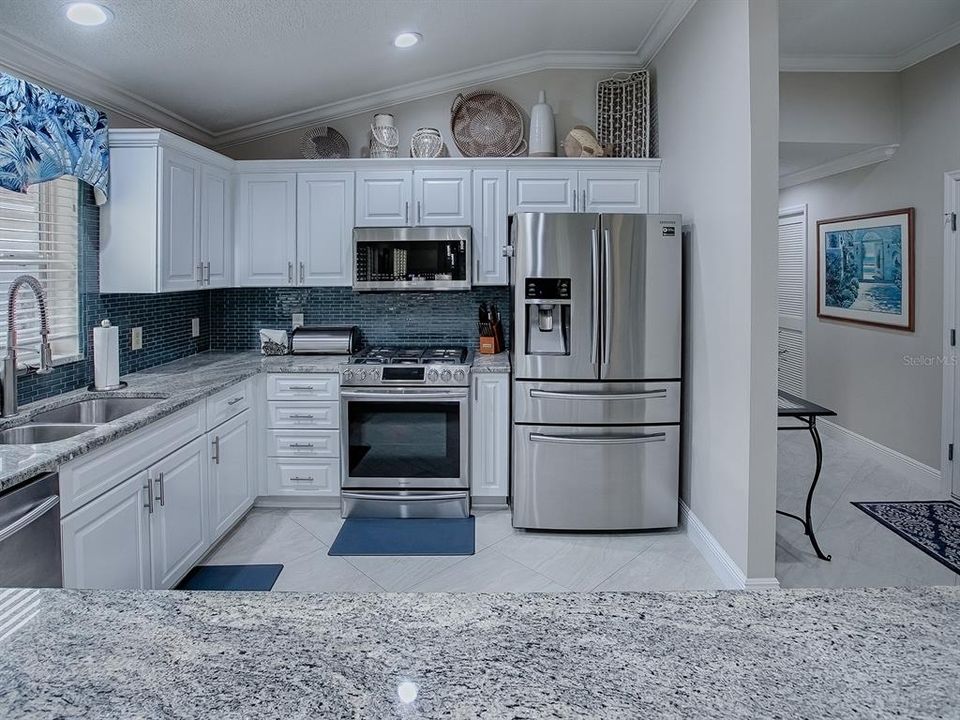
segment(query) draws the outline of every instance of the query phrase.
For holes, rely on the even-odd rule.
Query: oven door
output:
[[[341,439],[344,468],[342,482],[343,489],[465,489],[469,488],[468,473],[468,388],[412,388],[380,387],[374,388],[342,388],[341,393]]]

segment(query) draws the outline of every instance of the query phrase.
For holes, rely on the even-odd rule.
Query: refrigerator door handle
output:
[[[528,396],[538,399],[598,400],[637,400],[662,399],[667,397],[667,388],[661,388],[648,391],[632,392],[568,392],[531,389]]]
[[[659,433],[628,435],[558,435],[538,433],[529,433],[530,442],[538,442],[568,444],[599,444],[603,445],[644,443],[655,442],[662,442],[666,440],[666,433]]]
[[[591,356],[595,372],[600,361],[599,357],[601,324],[600,299],[601,272],[600,267],[600,245],[597,228],[591,230],[593,251],[591,263],[592,267],[592,283],[593,287],[592,300],[592,312],[591,331],[592,335],[591,350]]]
[[[612,336],[609,326],[609,315],[613,302],[613,285],[610,274],[610,257],[612,253],[612,242],[609,229],[604,226],[603,231],[604,244],[603,251],[603,272],[604,300],[603,326],[602,368],[604,372],[611,354]]]

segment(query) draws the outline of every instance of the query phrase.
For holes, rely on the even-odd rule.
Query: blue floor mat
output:
[[[270,591],[284,567],[280,564],[251,564],[249,565],[218,565],[198,566],[192,569],[175,589],[181,590],[210,591]]]
[[[351,518],[346,519],[328,553],[333,556],[370,556],[473,555],[475,551],[475,518],[471,516],[466,518],[409,519]]]
[[[960,575],[960,505],[951,501],[896,501],[892,502],[852,502],[852,504],[954,572]]]

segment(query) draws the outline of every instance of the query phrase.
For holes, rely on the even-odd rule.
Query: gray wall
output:
[[[933,359],[942,354],[944,172],[960,169],[960,45],[900,73],[900,149],[888,162],[786,189],[779,194],[781,207],[808,204],[807,391],[811,398],[838,410],[838,423],[862,435],[938,469],[940,465],[942,370],[937,364],[911,364],[908,359],[923,356]],[[874,329],[816,318],[816,220],[912,206],[916,208],[915,287],[916,330],[912,333]],[[861,78],[847,74],[846,79],[855,86]]]
[[[481,87],[495,90],[514,100],[524,113],[525,131],[529,134],[529,109],[537,102],[538,92],[544,90],[555,114],[558,145],[573,126],[583,124],[596,129],[595,96],[597,82],[610,76],[614,70],[546,70],[466,88],[461,93]],[[409,141],[412,133],[421,127],[436,127],[442,132],[452,157],[460,154],[450,136],[450,109],[457,91],[382,108],[377,111],[392,113],[395,117],[400,137],[399,155],[409,157]],[[219,148],[221,152],[237,160],[302,158],[299,145],[304,129],[297,129],[250,142]],[[347,138],[353,158],[364,156],[369,140],[369,128],[374,112],[367,112],[328,122]]]
[[[776,464],[775,287],[776,249],[769,239],[775,236],[778,120],[777,2],[770,0],[697,3],[652,63],[655,79],[659,154],[663,159],[661,203],[664,210],[683,213],[685,228],[685,320],[684,409],[686,421],[682,494],[694,513],[748,578],[774,577]]]

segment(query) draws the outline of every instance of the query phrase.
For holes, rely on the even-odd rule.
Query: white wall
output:
[[[778,106],[777,3],[773,0],[698,2],[654,60],[659,154],[663,159],[661,204],[665,211],[683,212],[685,228],[685,419],[683,496],[693,512],[748,577],[767,578],[774,576],[776,460],[776,389],[775,244],[777,166]]]
[[[940,465],[942,370],[937,364],[912,364],[904,358],[936,358],[942,354],[943,252],[943,173],[960,169],[960,45],[900,73],[900,148],[890,161],[787,189],[780,193],[780,206],[808,205],[808,271],[807,388],[811,399],[838,410],[838,422],[862,435],[938,469]],[[916,207],[916,245],[915,250],[916,328],[914,333],[868,328],[816,318],[816,220],[899,208]],[[873,74],[845,76],[852,86],[871,81]]]
[[[573,126],[583,124],[596,129],[595,98],[597,82],[610,76],[614,71],[578,70],[545,70],[462,89],[462,93],[481,87],[501,92],[516,103],[524,113],[525,135],[529,134],[529,110],[537,101],[539,90],[544,90],[555,113],[558,145]],[[409,140],[414,131],[421,127],[436,127],[442,132],[451,156],[460,155],[450,135],[450,109],[457,92],[452,92],[383,108],[378,111],[393,113],[400,136],[400,156],[409,156]],[[302,158],[299,145],[304,130],[300,129],[245,143],[219,148],[221,152],[236,159],[261,159]],[[369,142],[369,128],[374,112],[366,112],[327,123],[343,134],[349,143],[352,157],[361,157]]]

